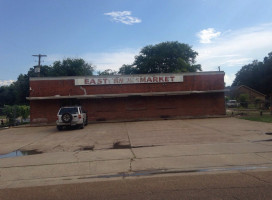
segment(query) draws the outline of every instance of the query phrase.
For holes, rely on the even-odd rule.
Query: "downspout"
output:
[[[84,95],[87,95],[86,90],[86,89],[81,86],[80,85],[80,89],[84,91]]]

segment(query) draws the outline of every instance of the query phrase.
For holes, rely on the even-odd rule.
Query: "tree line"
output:
[[[198,53],[192,49],[192,47],[186,44],[175,41],[171,42],[164,42],[154,45],[149,45],[142,48],[138,55],[136,55],[133,64],[125,64],[120,67],[118,71],[114,71],[110,69],[98,72],[98,75],[135,74],[164,73],[194,72],[198,71],[202,71],[201,65],[195,64]],[[256,61],[256,60],[249,64],[244,66],[236,73],[236,77],[232,85],[233,86],[245,85],[254,89],[267,95],[271,95],[272,91],[272,51],[262,62]],[[93,75],[95,67],[81,58],[75,59],[68,58],[61,61],[56,61],[50,66],[41,66],[40,77],[76,76],[84,76]],[[33,67],[32,66],[26,74],[20,74],[15,82],[8,86],[0,86],[0,107],[7,105],[28,105],[29,103],[26,99],[29,95],[29,78],[38,76]]]
[[[29,69],[28,74],[20,74],[15,82],[8,86],[0,86],[0,107],[3,107],[5,105],[28,105],[29,102],[25,98],[29,96],[29,77],[36,77],[39,75],[34,71],[34,67]],[[75,76],[92,75],[94,70],[93,65],[89,64],[82,59],[71,59],[69,58],[62,61],[58,61],[54,62],[52,66],[42,66],[40,72],[40,77],[46,77],[67,76]]]
[[[133,74],[163,73],[192,72],[201,71],[201,65],[195,64],[195,60],[198,53],[192,49],[192,47],[186,44],[175,41],[171,42],[164,42],[154,45],[149,45],[143,48],[137,56],[132,64],[124,64],[117,72],[110,69],[100,72],[99,70],[98,75]],[[29,78],[38,76],[33,67],[32,66],[26,74],[20,74],[15,82],[8,86],[0,86],[0,107],[7,105],[28,105],[29,103],[26,99],[29,95]],[[42,66],[40,72],[40,77],[76,76],[84,76],[93,75],[95,67],[91,64],[80,58],[78,59],[73,59],[69,58],[61,61],[56,61],[50,66]]]
[[[245,85],[258,91],[268,96],[272,96],[272,52],[271,52],[267,55],[269,56],[264,57],[263,61],[259,61],[255,60],[251,63],[243,66],[236,74],[236,78],[233,82],[232,86],[236,86]]]

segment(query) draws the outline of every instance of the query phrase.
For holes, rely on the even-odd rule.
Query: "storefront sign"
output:
[[[119,76],[111,77],[113,76],[105,77],[105,76],[100,78],[99,76],[97,77],[88,77],[75,79],[75,85],[101,85],[120,84],[134,84],[153,83],[168,83],[179,82],[183,82],[183,75],[175,74],[164,75],[166,74],[162,75],[149,75],[129,76]]]

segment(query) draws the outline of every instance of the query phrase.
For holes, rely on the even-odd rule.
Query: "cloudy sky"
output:
[[[117,70],[124,64],[131,64],[142,47],[151,44],[155,44],[166,41],[177,41],[188,44],[198,53],[197,62],[202,65],[203,71],[215,71],[220,66],[222,70],[226,72],[225,81],[229,86],[235,77],[235,73],[244,65],[249,63],[256,59],[262,61],[267,54],[272,51],[272,0],[160,0],[51,0],[26,0],[22,1],[16,0],[0,0],[0,85],[8,84],[17,79],[20,73],[26,74],[28,69],[37,64],[37,59],[31,56],[35,54],[46,54],[42,64],[50,65],[55,61],[69,57],[76,58],[82,58],[96,66],[96,71],[108,69]]]

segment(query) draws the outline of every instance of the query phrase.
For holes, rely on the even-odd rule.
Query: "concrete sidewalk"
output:
[[[112,179],[121,179],[133,176],[147,176],[157,174],[194,172],[198,173],[205,172],[215,172],[245,170],[272,170],[272,147],[271,136],[264,133],[272,132],[272,124],[258,123],[242,120],[225,118],[227,119],[181,120],[123,123],[91,125],[87,129],[64,132],[56,132],[50,127],[38,129],[27,128],[28,132],[24,132],[24,129],[18,129],[18,133],[10,131],[0,133],[0,138],[7,142],[16,139],[16,134],[21,137],[10,145],[2,145],[3,152],[13,148],[17,145],[26,148],[40,145],[40,149],[48,149],[43,154],[0,159],[0,189],[60,184],[98,181]],[[79,150],[82,145],[91,144],[97,146],[92,150]],[[120,144],[126,144],[120,149],[112,149],[113,141],[121,141]],[[57,148],[50,152],[50,147],[62,145],[62,152]],[[36,135],[28,130],[43,130]],[[91,129],[92,133],[88,134]]]
[[[49,153],[24,157],[12,158],[5,159],[0,163],[1,175],[0,188],[6,188],[21,187],[56,184],[75,183],[83,181],[97,181],[98,179],[130,176],[129,174],[149,175],[168,172],[175,171],[216,171],[260,169],[272,170],[272,157],[271,146],[267,146],[255,144],[247,144],[227,143],[229,144],[201,145],[176,145],[117,150],[90,151],[53,153]]]

